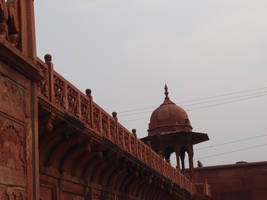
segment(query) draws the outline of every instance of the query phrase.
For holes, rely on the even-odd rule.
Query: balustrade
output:
[[[46,63],[38,59],[37,64],[40,68],[43,75],[43,79],[39,84],[39,97],[49,102],[59,109],[67,113],[71,116],[83,122],[88,128],[92,128],[94,132],[109,140],[113,143],[117,145],[122,149],[138,159],[156,171],[172,181],[172,183],[178,184],[182,188],[192,193],[194,190],[194,186],[191,181],[168,163],[149,146],[144,143],[136,137],[136,131],[130,132],[118,122],[116,113],[112,113],[112,116],[107,113],[91,99],[91,91],[87,89],[86,95],[80,91],[56,72],[53,69],[53,65],[51,62],[51,57],[47,55],[46,57]]]

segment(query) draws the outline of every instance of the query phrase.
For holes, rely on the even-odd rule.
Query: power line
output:
[[[267,135],[267,134],[261,134],[263,135],[252,136],[254,137],[249,137],[237,140],[235,140],[223,143],[212,145],[196,149],[196,151],[199,151],[204,149],[218,147],[218,146],[222,146],[230,144],[238,143],[241,142],[255,139],[263,137],[266,137]]]
[[[220,95],[210,96],[211,97],[198,98],[187,101],[183,101],[179,103],[188,102],[200,101],[208,99],[216,98],[224,96],[231,96],[236,94],[247,93],[252,91],[263,90],[267,89],[267,87],[263,87],[259,88],[251,89],[247,90],[243,90],[234,92],[225,93]]]
[[[148,119],[147,117],[141,117],[143,118],[139,118],[126,120],[120,121],[124,123],[126,122],[139,121],[139,120]]]
[[[219,95],[211,96],[202,98],[198,98],[184,101],[179,102],[178,104],[185,103],[185,102],[187,103],[189,102],[200,101],[208,99],[216,98],[224,96],[231,96],[235,94],[247,93],[248,92],[254,91],[267,89],[267,87],[263,87],[259,88],[255,88],[253,89],[244,90],[233,92],[226,93]],[[152,109],[156,107],[156,104],[155,106],[151,106],[142,108],[139,108],[128,110],[117,112],[120,113],[126,113],[138,111],[143,110]]]
[[[224,155],[233,153],[237,152],[244,151],[252,149],[257,148],[264,146],[266,146],[267,144],[267,143],[265,144],[263,144],[251,146],[248,147],[235,150],[221,153],[211,155],[198,158],[197,160],[199,160],[212,157]]]
[[[247,98],[237,99],[239,100],[226,101],[215,104],[213,104],[205,106],[198,107],[187,110],[188,111],[190,111],[188,112],[198,110],[206,108],[215,107],[221,105],[223,105],[231,103],[239,102],[251,99],[262,97],[267,95],[267,94],[262,94],[264,95],[260,95],[252,96]],[[126,120],[120,121],[123,122],[138,121],[144,119],[148,119],[145,117],[141,117],[143,118],[139,118]]]
[[[223,105],[231,103],[239,102],[251,99],[253,99],[261,97],[266,96],[267,94],[262,94],[264,95],[260,95],[252,96],[247,98],[243,98],[238,100],[227,101],[215,104],[204,106],[199,107],[187,110],[188,111],[192,111],[201,109],[205,108],[214,107],[221,105]]]
[[[265,94],[267,93],[267,89],[266,91],[256,92],[248,94],[240,95],[235,96],[227,98],[222,98],[215,100],[202,101],[194,103],[188,104],[183,104],[183,106],[191,106],[195,105],[204,104],[212,102],[227,100],[232,99],[239,99],[239,98],[252,96],[260,94]]]
[[[182,104],[180,105],[184,107],[188,106],[191,106],[204,104],[216,102],[221,102],[221,101],[225,102],[222,100],[240,99],[244,97],[249,97],[260,96],[257,94],[260,94],[264,96],[267,95],[267,90],[265,91],[257,92],[251,93],[253,94],[248,94],[235,96],[228,98],[224,98],[212,100],[202,101],[194,103],[188,104]],[[149,110],[145,111],[142,111],[131,113],[119,115],[122,116],[129,116],[142,114],[147,113],[152,111],[153,110]],[[217,105],[216,103],[215,105]]]

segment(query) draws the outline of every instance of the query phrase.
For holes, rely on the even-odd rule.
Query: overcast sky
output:
[[[164,83],[168,84],[171,99],[187,111],[194,131],[208,133],[211,140],[195,147],[195,161],[201,160],[204,165],[226,164],[241,161],[258,161],[267,160],[267,94],[267,0],[261,0],[183,0],[53,0],[35,1],[35,7],[38,55],[41,59],[47,53],[52,53],[55,70],[71,82],[83,92],[87,87],[92,89],[94,100],[108,112],[117,111],[120,122],[129,129],[136,128],[139,138],[146,136],[150,115],[153,110],[163,102],[164,96]],[[211,99],[199,100],[212,96],[219,96]],[[128,113],[123,111],[136,110]],[[242,150],[237,152],[231,151]]]

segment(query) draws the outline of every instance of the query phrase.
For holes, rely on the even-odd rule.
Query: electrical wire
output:
[[[239,98],[238,100],[226,101],[218,103],[205,106],[198,107],[187,110],[188,111],[190,111],[188,112],[198,110],[206,108],[214,107],[227,104],[232,103],[239,102],[251,99],[253,99],[265,96],[267,95],[267,93],[265,94],[259,95],[247,97],[248,98]],[[145,117],[141,117],[143,118],[139,118],[126,120],[120,121],[123,122],[138,121],[144,119],[148,119]]]
[[[266,144],[263,144],[251,146],[244,148],[239,149],[231,151],[220,153],[207,156],[201,157],[195,160],[199,160],[213,157],[218,156],[220,156],[233,153],[237,152],[244,151],[257,148],[265,146],[267,146],[267,142]]]
[[[253,91],[262,90],[263,90],[267,89],[267,87],[262,87],[258,88],[250,89],[246,90],[242,90],[234,92],[225,93],[220,95],[211,96],[202,98],[198,98],[189,100],[182,101],[177,104],[187,103],[190,102],[199,101],[215,98],[221,97],[224,96],[231,96],[237,94],[245,93]],[[132,112],[145,110],[150,109],[152,109],[156,107],[156,106],[157,105],[153,106],[141,108],[134,109],[122,111],[118,112],[118,113],[122,114],[123,113],[127,113]]]
[[[267,136],[267,134],[261,134],[263,135],[258,135],[250,137],[242,138],[244,139],[235,140],[223,143],[217,144],[212,145],[196,149],[196,151],[199,151],[204,149],[213,148],[226,145],[231,144],[237,143],[241,142],[255,139],[265,137]]]
[[[248,98],[261,95],[265,96],[266,94],[267,96],[267,89],[266,91],[256,92],[255,94],[255,92],[251,94],[240,95],[229,98],[223,98],[215,100],[211,100],[203,101],[198,102],[189,104],[179,104],[183,107],[198,105],[210,103],[211,103],[215,102],[214,103],[223,101],[224,103],[224,100],[228,100],[243,99],[243,97],[250,97]],[[147,111],[142,111],[131,113],[125,114],[123,114],[119,115],[124,117],[127,116],[138,115],[154,111],[152,110],[145,110]],[[215,105],[217,105],[216,103]]]
[[[186,110],[189,111],[193,111],[205,108],[215,107],[221,105],[223,105],[231,103],[239,102],[251,99],[253,99],[265,96],[267,95],[267,92],[266,94],[253,96],[247,98],[243,98],[238,100],[227,101],[215,104],[205,106],[197,107],[192,109]]]

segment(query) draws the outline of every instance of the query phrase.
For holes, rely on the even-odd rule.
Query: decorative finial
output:
[[[87,96],[90,97],[91,97],[91,89],[86,89],[86,91],[85,91]]]
[[[112,114],[113,118],[117,119],[117,113],[116,112],[112,112]]]
[[[167,85],[166,83],[164,88],[165,90],[165,99],[169,99],[168,93],[169,94]]]
[[[46,54],[44,57],[45,61],[47,64],[51,62],[52,62],[52,56],[50,54]]]
[[[132,132],[135,137],[137,137],[136,133],[136,129],[132,129]]]

